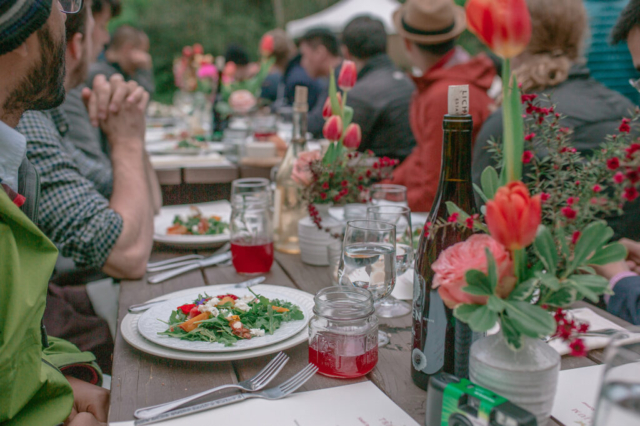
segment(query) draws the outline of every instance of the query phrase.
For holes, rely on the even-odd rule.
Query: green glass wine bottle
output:
[[[435,230],[428,236],[423,233],[416,256],[414,281],[413,318],[412,375],[413,381],[423,389],[427,388],[429,377],[443,371],[452,374],[465,375],[465,362],[468,366],[468,351],[470,344],[471,334],[467,326],[456,322],[451,310],[445,306],[437,290],[432,288],[434,273],[431,266],[445,249],[468,238],[473,232],[469,229],[451,226]],[[472,139],[473,122],[471,115],[445,115],[443,123],[443,148],[440,180],[438,190],[429,217],[430,223],[435,223],[439,219],[446,219],[450,216],[446,206],[446,202],[453,202],[465,212],[475,213],[476,209],[471,175]]]

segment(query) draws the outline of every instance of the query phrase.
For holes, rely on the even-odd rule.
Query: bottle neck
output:
[[[293,122],[291,145],[293,148],[294,154],[298,154],[300,152],[304,150],[306,142],[306,137],[308,126],[308,115],[306,106],[305,104],[305,108],[299,107],[294,107],[293,116],[292,118]]]
[[[446,115],[443,122],[443,136],[442,163],[440,180],[440,184],[438,192],[442,201],[454,201],[462,197],[469,197],[473,202],[473,195],[471,171],[472,147],[472,137],[473,123],[471,115]]]

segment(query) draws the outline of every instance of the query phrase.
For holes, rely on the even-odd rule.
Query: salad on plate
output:
[[[228,223],[222,221],[221,217],[214,215],[207,217],[206,218],[197,206],[190,206],[191,213],[184,217],[180,215],[175,215],[172,225],[167,228],[167,235],[218,235],[224,233],[228,228]]]
[[[200,341],[220,343],[228,347],[241,340],[247,340],[273,334],[285,322],[304,320],[304,314],[299,307],[289,302],[276,299],[271,300],[255,293],[250,289],[251,294],[241,297],[231,294],[220,295],[213,297],[206,294],[200,296],[190,304],[186,304],[178,307],[171,314],[167,323],[169,329],[158,334],[189,341]]]

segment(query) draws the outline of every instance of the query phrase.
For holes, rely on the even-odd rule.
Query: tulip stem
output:
[[[514,271],[519,283],[524,282],[526,279],[525,274],[526,276],[526,253],[525,249],[517,249],[512,252],[514,263]]]

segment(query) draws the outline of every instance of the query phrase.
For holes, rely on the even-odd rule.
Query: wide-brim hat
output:
[[[456,38],[466,29],[466,17],[464,8],[454,4],[452,0],[409,0],[395,11],[393,17],[395,26],[399,35],[418,44],[440,44]]]

